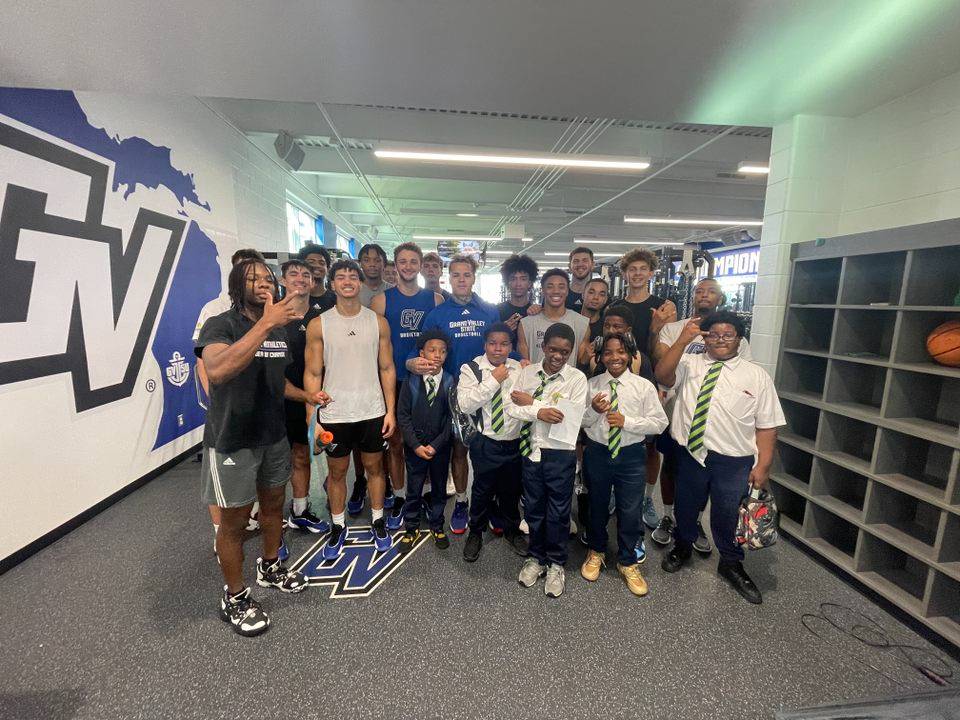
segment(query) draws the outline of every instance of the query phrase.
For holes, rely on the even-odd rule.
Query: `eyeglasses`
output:
[[[708,333],[705,337],[706,340],[713,342],[723,341],[726,342],[731,342],[739,336],[735,333],[725,333],[721,334],[713,333]]]

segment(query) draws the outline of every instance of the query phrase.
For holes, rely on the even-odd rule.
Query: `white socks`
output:
[[[382,519],[384,514],[383,508],[377,509],[372,508],[371,511],[372,520],[374,523],[378,520]]]
[[[346,513],[342,512],[338,514],[332,514],[332,520],[333,524],[341,527],[345,527],[345,514]]]
[[[467,496],[466,492],[461,493],[457,491],[455,501],[458,502],[467,502]]]
[[[295,497],[292,501],[292,506],[293,514],[298,516],[303,514],[307,507],[308,502],[306,497],[300,498]]]

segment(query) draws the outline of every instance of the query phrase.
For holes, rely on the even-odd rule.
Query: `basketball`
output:
[[[927,351],[935,362],[949,367],[960,367],[960,320],[951,320],[936,327],[928,336],[926,342]]]

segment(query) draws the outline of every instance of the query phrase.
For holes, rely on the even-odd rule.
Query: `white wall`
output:
[[[828,237],[960,217],[960,72],[854,118],[798,116],[774,128],[771,144],[771,159],[765,208],[756,303],[751,343],[756,358],[772,373],[775,368],[789,277],[790,244]]]
[[[7,226],[0,235],[0,434],[4,459],[0,481],[0,561],[199,442],[203,413],[196,400],[191,336],[203,303],[225,291],[230,255],[239,245],[268,250],[287,250],[285,201],[288,188],[299,192],[314,209],[320,210],[298,183],[195,98],[160,98],[0,89],[0,206]],[[146,214],[171,226],[149,228],[134,265],[128,267],[118,256],[129,247],[136,220]],[[45,194],[39,213],[59,228],[38,233],[25,222],[39,211],[21,198],[16,187]],[[105,181],[58,163],[62,156],[103,169]],[[112,258],[109,243],[91,236],[93,225],[123,240]],[[92,189],[106,188],[102,214],[90,221],[88,208],[97,206]],[[159,306],[151,313],[150,293],[158,293]],[[141,356],[136,351],[138,337],[147,341]],[[143,179],[113,187],[113,178],[128,180]],[[74,306],[75,288],[79,288],[79,314]],[[123,293],[125,273],[131,276],[129,288]],[[193,188],[185,196],[178,183]]]

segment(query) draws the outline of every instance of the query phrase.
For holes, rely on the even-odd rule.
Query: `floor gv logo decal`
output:
[[[374,546],[372,528],[368,526],[348,527],[341,555],[337,560],[323,560],[321,550],[326,544],[329,535],[324,535],[299,559],[292,565],[291,570],[298,570],[304,574],[311,585],[332,585],[330,597],[336,599],[368,596],[412,555],[429,537],[429,532],[423,532],[410,552],[405,556],[399,554],[395,544],[403,532],[398,530],[393,536],[394,544],[386,553],[379,553]]]

